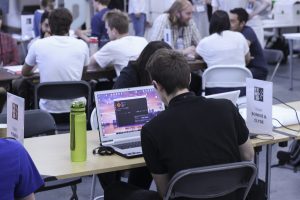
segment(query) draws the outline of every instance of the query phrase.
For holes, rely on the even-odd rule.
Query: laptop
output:
[[[206,96],[204,97],[208,98],[221,99],[227,99],[231,101],[235,106],[239,97],[240,91],[241,90],[235,90],[237,91],[233,91],[222,93],[214,94]]]
[[[127,158],[142,156],[142,151],[140,139],[140,131],[142,126],[165,109],[164,105],[153,86],[144,86],[142,87],[138,87],[122,89],[99,91],[95,92],[95,100],[99,127],[100,143],[103,146],[109,146],[113,148],[117,154]]]

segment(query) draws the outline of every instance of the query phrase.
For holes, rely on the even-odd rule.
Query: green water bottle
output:
[[[86,124],[85,103],[81,101],[76,101],[71,104],[70,120],[70,141],[71,157],[71,161],[74,162],[79,162],[86,161],[87,153],[87,145]]]

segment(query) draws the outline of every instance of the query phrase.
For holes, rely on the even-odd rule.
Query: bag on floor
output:
[[[293,141],[290,147],[290,151],[286,152],[284,151],[280,151],[277,153],[277,157],[279,160],[279,165],[289,164],[290,165],[296,168],[296,167],[300,166],[300,141],[298,140],[294,140],[296,141]]]

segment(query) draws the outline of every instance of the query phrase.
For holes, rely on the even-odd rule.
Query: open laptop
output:
[[[239,97],[240,91],[241,90],[235,90],[237,91],[233,91],[222,93],[214,94],[206,96],[204,97],[208,98],[223,99],[227,99],[231,101],[235,106]]]
[[[116,153],[127,158],[137,157],[142,155],[142,152],[140,140],[140,131],[143,125],[164,110],[164,105],[153,86],[145,86],[141,87],[101,91],[95,92],[95,99],[99,128],[100,142],[102,146],[108,146],[113,147]]]

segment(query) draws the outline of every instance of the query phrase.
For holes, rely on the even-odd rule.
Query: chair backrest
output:
[[[202,76],[202,88],[204,92],[206,88],[234,88],[245,87],[246,85],[246,78],[251,78],[253,77],[251,71],[244,66],[230,65],[217,65],[215,66],[209,67],[209,68],[205,70]]]
[[[245,199],[255,179],[257,173],[257,169],[255,165],[251,162],[246,161],[244,162],[230,163],[226,164],[209,166],[189,169],[184,170],[180,171],[173,176],[169,183],[167,191],[164,200],[168,200],[170,198],[182,197],[189,198],[194,198],[203,199],[221,197],[229,194],[239,189],[244,189],[243,200]]]
[[[94,108],[91,114],[90,121],[91,129],[94,130],[98,130],[99,129],[97,117],[97,113],[96,108]]]
[[[24,117],[24,137],[26,138],[41,135],[52,135],[56,133],[56,125],[53,116],[47,112],[39,109],[35,109],[37,110],[25,110]],[[7,118],[6,113],[0,115],[0,123],[7,123]]]
[[[270,78],[270,81],[272,81],[277,71],[277,70],[281,63],[284,56],[283,52],[281,50],[273,49],[263,49],[263,51],[264,57],[268,65],[275,65],[274,71],[273,72]]]
[[[89,116],[91,105],[91,89],[89,84],[85,81],[63,81],[59,82],[48,82],[40,83],[36,86],[35,91],[34,101],[34,105],[36,109],[39,107],[39,101],[42,97],[42,99],[55,100],[62,100],[73,99],[81,97],[85,97],[87,101],[87,116]]]

